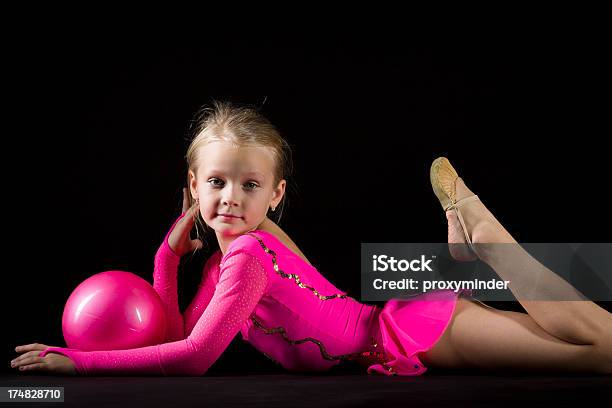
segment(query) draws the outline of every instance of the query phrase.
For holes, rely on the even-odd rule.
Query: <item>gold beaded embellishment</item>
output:
[[[264,251],[272,256],[272,261],[274,270],[282,277],[287,279],[294,280],[297,285],[301,288],[305,288],[311,290],[315,296],[322,300],[328,300],[336,298],[351,298],[346,294],[322,295],[314,288],[301,282],[298,274],[289,274],[281,270],[278,265],[276,258],[276,253],[272,249],[268,248],[260,238],[253,234],[249,233],[246,234],[253,237],[257,240]]]

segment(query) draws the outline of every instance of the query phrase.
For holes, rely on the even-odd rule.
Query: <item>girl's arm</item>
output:
[[[161,298],[167,318],[166,336],[164,342],[182,340],[191,332],[197,320],[210,302],[215,289],[216,279],[213,278],[213,274],[216,270],[216,263],[220,261],[215,252],[207,261],[203,270],[203,276],[196,294],[182,316],[179,308],[177,282],[177,273],[180,261],[180,257],[173,251],[168,242],[168,238],[177,222],[185,216],[184,212],[174,223],[156,254],[153,274],[154,280],[153,287]]]
[[[167,318],[167,326],[165,338],[165,342],[185,339],[184,318],[179,311],[177,280],[177,273],[181,256],[192,249],[201,248],[202,244],[200,240],[190,240],[189,235],[194,223],[195,215],[197,214],[198,206],[189,207],[189,194],[187,188],[183,188],[183,200],[182,213],[170,228],[155,256],[153,277],[154,281],[153,287],[161,298]],[[178,231],[173,231],[180,221]],[[208,262],[203,272],[207,272]],[[172,246],[169,244],[172,237]],[[189,214],[187,218],[182,218]]]
[[[190,335],[185,339],[168,343],[128,350],[102,351],[88,352],[63,348],[48,348],[38,356],[43,357],[50,351],[67,356],[73,360],[79,375],[185,375],[198,376],[204,374],[226,348],[250,315],[265,292],[267,284],[267,275],[261,262],[254,256],[238,248],[228,253],[219,273],[219,280],[209,305],[199,319]]]

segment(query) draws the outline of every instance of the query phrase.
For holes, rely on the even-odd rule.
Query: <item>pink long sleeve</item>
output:
[[[238,248],[227,253],[219,272],[219,279],[210,301],[187,338],[177,341],[129,350],[95,351],[88,352],[64,348],[48,348],[38,355],[42,357],[51,351],[71,358],[78,373],[82,375],[183,375],[197,376],[203,375],[218,358],[238,332],[242,324],[246,321],[265,292],[268,283],[266,273],[263,266],[257,258]],[[198,295],[207,297],[211,292],[207,285],[201,285]],[[192,305],[199,304],[195,300]],[[166,251],[161,251],[162,256]]]
[[[204,268],[203,276],[196,294],[187,308],[184,313],[184,336],[190,335],[201,316],[204,311],[210,303],[215,291],[219,277],[219,269],[217,265],[219,264],[221,257],[220,250],[209,257]]]
[[[180,312],[178,302],[177,272],[180,261],[180,257],[173,252],[168,243],[168,238],[171,232],[180,219],[184,217],[185,213],[182,213],[177,219],[169,230],[155,256],[153,277],[154,281],[153,286],[160,297],[164,306],[167,318],[167,325],[165,342],[180,340],[185,338],[184,329],[184,319]]]

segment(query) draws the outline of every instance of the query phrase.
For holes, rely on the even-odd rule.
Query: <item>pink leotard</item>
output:
[[[258,229],[242,235],[232,242],[223,257],[218,250],[208,260],[196,295],[182,317],[178,307],[177,274],[180,259],[168,245],[168,236],[184,212],[174,223],[155,256],[154,287],[164,303],[169,323],[165,343],[128,350],[88,351],[57,347],[49,347],[40,353],[41,358],[51,351],[70,357],[79,375],[135,375],[202,376],[218,358],[238,332],[258,350],[292,372],[322,372],[345,360],[354,360],[367,367],[367,372],[388,375],[420,375],[427,370],[417,355],[432,348],[449,323],[459,294],[452,291],[429,292],[411,300],[391,299],[382,307],[360,303],[335,287],[313,267],[290,250],[271,233]]]

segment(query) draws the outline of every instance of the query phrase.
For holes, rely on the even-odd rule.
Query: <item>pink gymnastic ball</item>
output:
[[[62,321],[63,336],[68,347],[85,351],[106,350],[117,350],[143,347],[162,343],[165,337],[166,325],[166,317],[162,301],[153,287],[144,279],[132,273],[123,271],[107,271],[93,275],[78,285],[68,298],[63,312]]]

